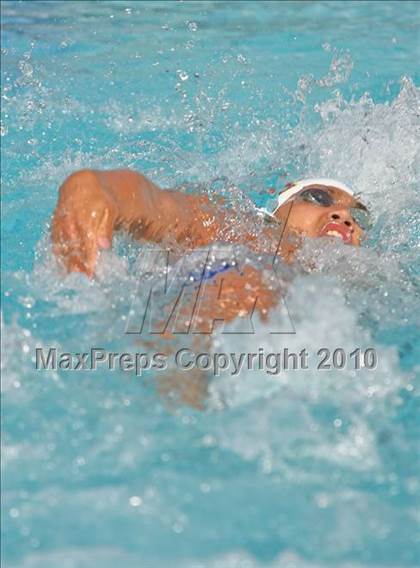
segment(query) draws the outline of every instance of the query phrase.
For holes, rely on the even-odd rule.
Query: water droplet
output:
[[[329,503],[329,499],[328,495],[324,493],[320,493],[315,496],[315,501],[319,508],[324,509],[328,507]]]
[[[23,306],[29,309],[30,309],[34,306],[35,302],[34,298],[33,298],[29,296],[25,296],[20,298],[20,301]]]
[[[215,437],[209,434],[205,434],[207,435],[203,436],[202,441],[203,446],[210,447],[215,446],[217,443],[217,441]]]
[[[131,496],[129,500],[130,505],[133,507],[138,507],[142,505],[142,501],[141,497],[137,496]]]
[[[186,81],[189,77],[187,73],[185,71],[181,70],[177,70],[177,72],[178,76],[181,81]]]

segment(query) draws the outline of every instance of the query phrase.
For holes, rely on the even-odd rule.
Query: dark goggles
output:
[[[327,189],[315,188],[304,190],[296,195],[295,199],[323,207],[330,207],[334,205],[340,205],[340,202],[336,200],[332,194]],[[361,203],[358,202],[354,207],[345,207],[350,213],[355,222],[364,230],[368,230],[372,225],[371,215],[365,206]]]

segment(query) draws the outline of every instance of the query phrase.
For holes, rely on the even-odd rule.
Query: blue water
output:
[[[4,566],[44,567],[283,567],[412,567],[420,565],[419,330],[419,66],[419,3],[409,2],[14,2],[2,2],[2,314],[3,347],[2,400],[3,442],[2,556]],[[301,255],[302,264],[309,262],[314,270],[288,273],[287,303],[298,333],[279,340],[260,329],[257,336],[224,337],[223,351],[301,349],[375,347],[379,360],[376,371],[288,371],[274,377],[255,371],[214,380],[204,413],[187,407],[169,409],[157,392],[151,372],[138,379],[128,373],[41,373],[33,370],[36,346],[58,346],[65,351],[86,351],[93,345],[116,350],[137,349],[122,332],[130,300],[142,275],[135,263],[143,247],[119,235],[116,249],[102,256],[95,282],[76,274],[63,278],[51,257],[47,228],[60,184],[71,171],[84,168],[134,167],[166,187],[192,182],[232,200],[238,211],[238,227],[246,223],[250,201],[264,203],[266,188],[300,176],[319,175],[339,178],[363,192],[377,222],[364,248],[358,251],[335,244],[306,243]]]

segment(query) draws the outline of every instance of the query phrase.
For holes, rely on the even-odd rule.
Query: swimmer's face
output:
[[[325,237],[341,239],[344,243],[359,247],[365,232],[354,218],[354,209],[362,210],[366,209],[356,199],[340,189],[328,186],[312,185],[309,189],[318,191],[311,191],[311,195],[305,194],[309,188],[305,189],[283,205],[276,211],[275,215],[278,220],[286,224],[286,234],[293,234],[312,238]]]

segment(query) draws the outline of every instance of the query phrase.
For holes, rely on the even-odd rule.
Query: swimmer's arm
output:
[[[103,190],[115,203],[118,215],[115,228],[128,230],[132,236],[158,242],[163,239],[171,236],[178,240],[182,240],[183,235],[192,222],[191,216],[196,212],[199,196],[190,196],[170,190],[163,190],[142,174],[129,170],[116,170],[104,172],[99,171],[95,174]]]
[[[211,241],[211,235],[204,222],[206,216],[203,212],[207,205],[204,197],[187,195],[172,191],[161,189],[141,174],[128,170],[101,171],[91,170],[83,170],[70,175],[61,186],[59,198],[52,222],[52,238],[54,251],[69,271],[80,271],[92,276],[95,269],[98,250],[111,247],[114,230],[125,229],[136,238],[143,238],[157,242],[170,236],[180,243],[189,237],[198,244],[206,244]]]

